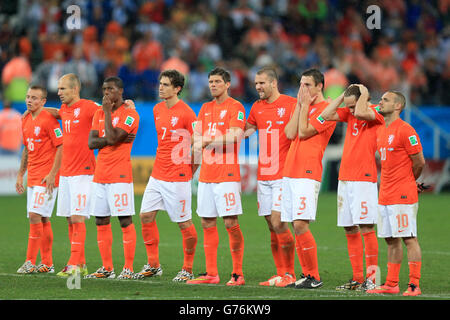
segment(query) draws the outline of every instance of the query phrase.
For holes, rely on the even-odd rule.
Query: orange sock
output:
[[[52,254],[53,234],[51,224],[51,222],[49,221],[45,223],[42,223],[43,227],[43,233],[41,239],[41,262],[46,265],[49,266],[53,265]]]
[[[295,246],[297,253],[299,261],[302,271],[303,275],[307,275],[310,273],[308,269],[307,271],[307,266],[305,263],[305,259],[303,255],[303,252],[300,237],[299,235],[295,235]]]
[[[128,269],[132,271],[133,271],[133,264],[135,255],[136,241],[136,232],[135,227],[133,223],[132,223],[126,227],[122,227],[123,239],[124,255],[125,261],[124,268]]]
[[[374,278],[377,269],[378,263],[378,240],[375,231],[370,231],[372,232],[363,233],[365,250],[366,272],[366,277],[370,278]]]
[[[147,253],[148,263],[150,266],[156,268],[160,266],[159,257],[159,231],[157,226],[156,221],[148,223],[142,223],[142,232],[143,238]]]
[[[388,262],[388,270],[385,284],[393,287],[398,285],[399,280],[399,276],[401,264],[391,263]]]
[[[102,260],[103,267],[110,272],[113,268],[112,251],[112,245],[113,237],[112,233],[111,224],[105,225],[97,225],[97,238],[98,246]]]
[[[73,223],[73,232],[71,244],[71,256],[68,263],[70,265],[78,265],[82,264],[81,258],[82,254],[82,249],[85,245],[86,231],[85,222],[80,222],[82,223]]]
[[[315,240],[311,232],[308,229],[308,231],[298,236],[301,244],[301,248],[303,252],[302,255],[307,271],[308,269],[308,274],[315,278],[316,280],[320,280],[319,272],[318,269],[317,248]]]
[[[363,257],[364,253],[363,244],[360,232],[350,234],[346,234],[347,241],[348,253],[353,272],[353,280],[363,284],[364,281],[364,274]]]
[[[295,245],[294,238],[289,228],[282,233],[277,234],[280,250],[280,254],[281,258],[284,268],[283,274],[288,273],[295,277],[295,249],[294,251]]]
[[[237,225],[226,229],[228,233],[229,237],[229,242],[232,259],[233,265],[233,273],[239,275],[243,275],[242,266],[243,262],[244,246],[244,239],[239,224]]]
[[[204,237],[204,245],[206,270],[207,274],[211,276],[215,276],[218,274],[217,265],[217,253],[219,241],[219,236],[217,226],[212,227],[203,229]]]
[[[197,243],[197,233],[194,224],[193,224],[187,228],[181,230],[183,241],[183,250],[184,254],[183,269],[191,273],[192,273],[194,257]]]
[[[27,251],[26,256],[26,261],[31,261],[31,262],[34,266],[36,263],[37,254],[38,254],[41,243],[41,239],[43,231],[43,227],[41,222],[36,224],[30,224],[28,243]]]
[[[272,254],[277,272],[277,275],[282,276],[285,274],[283,262],[281,255],[281,250],[279,242],[277,235],[274,231],[271,231],[270,234],[271,244],[271,248]]]
[[[409,270],[409,282],[419,287],[419,282],[421,275],[421,261],[410,261],[408,262]]]

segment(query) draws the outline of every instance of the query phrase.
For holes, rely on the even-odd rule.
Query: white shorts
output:
[[[210,183],[198,182],[197,203],[197,213],[200,217],[209,218],[221,217],[238,215],[242,214],[242,208],[240,192],[241,192],[241,186],[240,182],[232,182]]]
[[[133,183],[116,183],[102,184],[93,182],[92,187],[92,195],[90,213],[91,216],[101,217],[114,216],[131,216],[135,214],[134,199],[134,190]]]
[[[271,212],[274,211],[281,212],[281,197],[282,183],[282,179],[277,180],[258,180],[257,185],[257,191],[258,213],[259,216],[267,216],[271,215]]]
[[[58,192],[58,188],[54,188],[51,197],[45,192],[46,188],[42,186],[33,186],[31,187],[27,187],[27,217],[29,217],[29,211],[40,215],[43,217],[51,217],[54,207],[56,199]]]
[[[89,219],[89,213],[92,191],[91,193],[93,175],[81,175],[77,176],[60,176],[59,187],[59,194],[57,204],[57,216],[68,217],[75,215],[83,216]]]
[[[291,222],[295,220],[305,220],[314,221],[316,217],[317,204],[321,183],[315,180],[304,178],[293,178],[283,177],[282,184],[281,222]]]
[[[191,202],[192,204],[191,181],[183,182],[171,182],[159,180],[152,177],[150,177],[143,196],[140,213],[162,210],[167,212],[172,222],[184,222],[190,220],[192,217]]]
[[[347,227],[365,224],[376,224],[378,216],[378,194],[377,183],[373,182],[359,181],[338,181],[337,226],[342,227]]]
[[[378,230],[378,237],[382,238],[399,237],[417,237],[417,222],[418,202],[413,204],[384,205],[379,205],[379,215],[377,228]]]

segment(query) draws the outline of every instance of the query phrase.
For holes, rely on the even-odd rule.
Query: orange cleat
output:
[[[282,278],[282,277],[278,275],[275,275],[271,277],[266,281],[258,283],[260,284],[258,285],[265,286],[274,286],[283,279]]]
[[[384,284],[371,290],[367,290],[366,292],[372,294],[370,293],[379,294],[397,294],[400,292],[398,284],[397,286],[389,286]]]
[[[295,283],[296,279],[293,275],[286,273],[282,278],[275,286],[278,287],[285,287],[289,285],[290,284]]]
[[[213,276],[211,276],[207,274],[202,274],[197,278],[189,280],[186,281],[187,284],[218,284],[220,281],[219,275]]]
[[[243,276],[242,275],[238,275],[234,273],[231,278],[226,284],[228,286],[238,286],[245,285],[245,281]]]
[[[403,296],[416,296],[421,295],[421,289],[417,286],[412,283],[410,283],[409,285],[408,283],[408,288],[403,294]]]

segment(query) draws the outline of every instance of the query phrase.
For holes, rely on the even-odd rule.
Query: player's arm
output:
[[[202,124],[202,122],[201,121],[197,121],[193,134],[192,141],[193,139],[192,148],[192,155],[191,159],[192,163],[192,174],[194,174],[201,163],[202,161],[203,142],[203,137],[201,132],[197,131],[201,128]]]
[[[61,118],[59,113],[59,109],[58,108],[48,107],[43,108],[50,113],[54,118],[60,120]],[[27,109],[23,114],[22,116],[23,118],[30,113]]]
[[[45,107],[45,110],[49,112],[53,117],[59,120],[61,119],[61,117],[59,113],[59,109],[50,107]]]
[[[412,161],[412,169],[415,179],[417,180],[420,176],[425,165],[425,161],[424,156],[422,151],[419,151],[421,152],[415,154],[409,155],[409,156]]]
[[[41,182],[42,183],[46,185],[46,193],[50,195],[51,195],[55,186],[55,179],[58,172],[60,168],[61,164],[63,146],[61,143],[60,145],[56,147],[56,151],[54,160],[53,165],[50,171],[47,175]]]
[[[27,170],[28,160],[28,151],[27,147],[24,147],[22,153],[20,165],[17,176],[16,183],[16,191],[18,194],[22,194],[25,190],[23,184],[23,178]]]
[[[306,139],[318,133],[318,131],[309,123],[308,119],[309,105],[314,101],[314,97],[311,97],[308,89],[303,85],[301,85],[299,90],[301,105],[300,110],[298,130],[298,135],[300,139]]]
[[[257,126],[249,123],[250,122],[246,122],[244,130],[244,139],[246,139],[254,133],[256,132],[257,128]]]
[[[99,133],[98,130],[91,130],[89,134],[88,143],[88,145],[89,149],[93,150],[94,149],[101,149],[108,145],[107,144],[106,138],[102,137],[99,137]]]
[[[341,95],[329,103],[327,107],[322,111],[321,116],[324,120],[331,121],[340,121],[340,118],[336,110],[342,103],[344,99],[344,93],[341,94]]]
[[[212,147],[222,146],[224,145],[237,143],[238,142],[243,138],[244,134],[244,130],[240,127],[231,127],[224,135],[215,137],[213,139],[209,138],[203,139],[202,144],[203,147],[211,146]]]
[[[354,114],[357,119],[361,120],[372,121],[376,119],[376,116],[373,110],[368,107],[369,95],[368,89],[365,86],[361,85],[356,85],[359,87],[361,95],[360,96],[356,104]]]
[[[290,119],[286,125],[284,129],[285,134],[288,139],[291,140],[295,139],[297,136],[298,129],[298,125],[300,110],[300,103],[298,97],[297,98],[297,102],[294,109],[293,113]]]

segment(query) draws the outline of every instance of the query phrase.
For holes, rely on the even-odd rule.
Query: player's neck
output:
[[[320,103],[324,101],[325,101],[324,97],[322,93],[319,93],[314,100],[312,104],[314,104],[312,105]]]
[[[268,104],[270,104],[274,102],[279,98],[281,94],[278,92],[273,93],[270,97],[269,96],[266,100]]]
[[[112,112],[116,111],[117,109],[121,107],[124,103],[123,99],[120,99],[115,102],[113,107],[111,111]]]
[[[176,104],[177,104],[179,100],[178,96],[175,96],[168,99],[165,99],[165,103],[167,107],[168,108],[170,109],[172,107]]]
[[[82,99],[79,97],[75,97],[77,98],[74,98],[71,102],[66,105],[69,107],[70,107]]]
[[[37,110],[30,112],[33,120],[34,119],[40,114],[40,113],[43,109],[45,107],[39,107]]]
[[[222,103],[229,98],[229,96],[227,92],[225,92],[219,96],[215,97],[215,100],[217,104],[221,104]]]
[[[385,124],[386,127],[388,127],[395,121],[401,117],[396,113],[392,113],[384,116]]]

